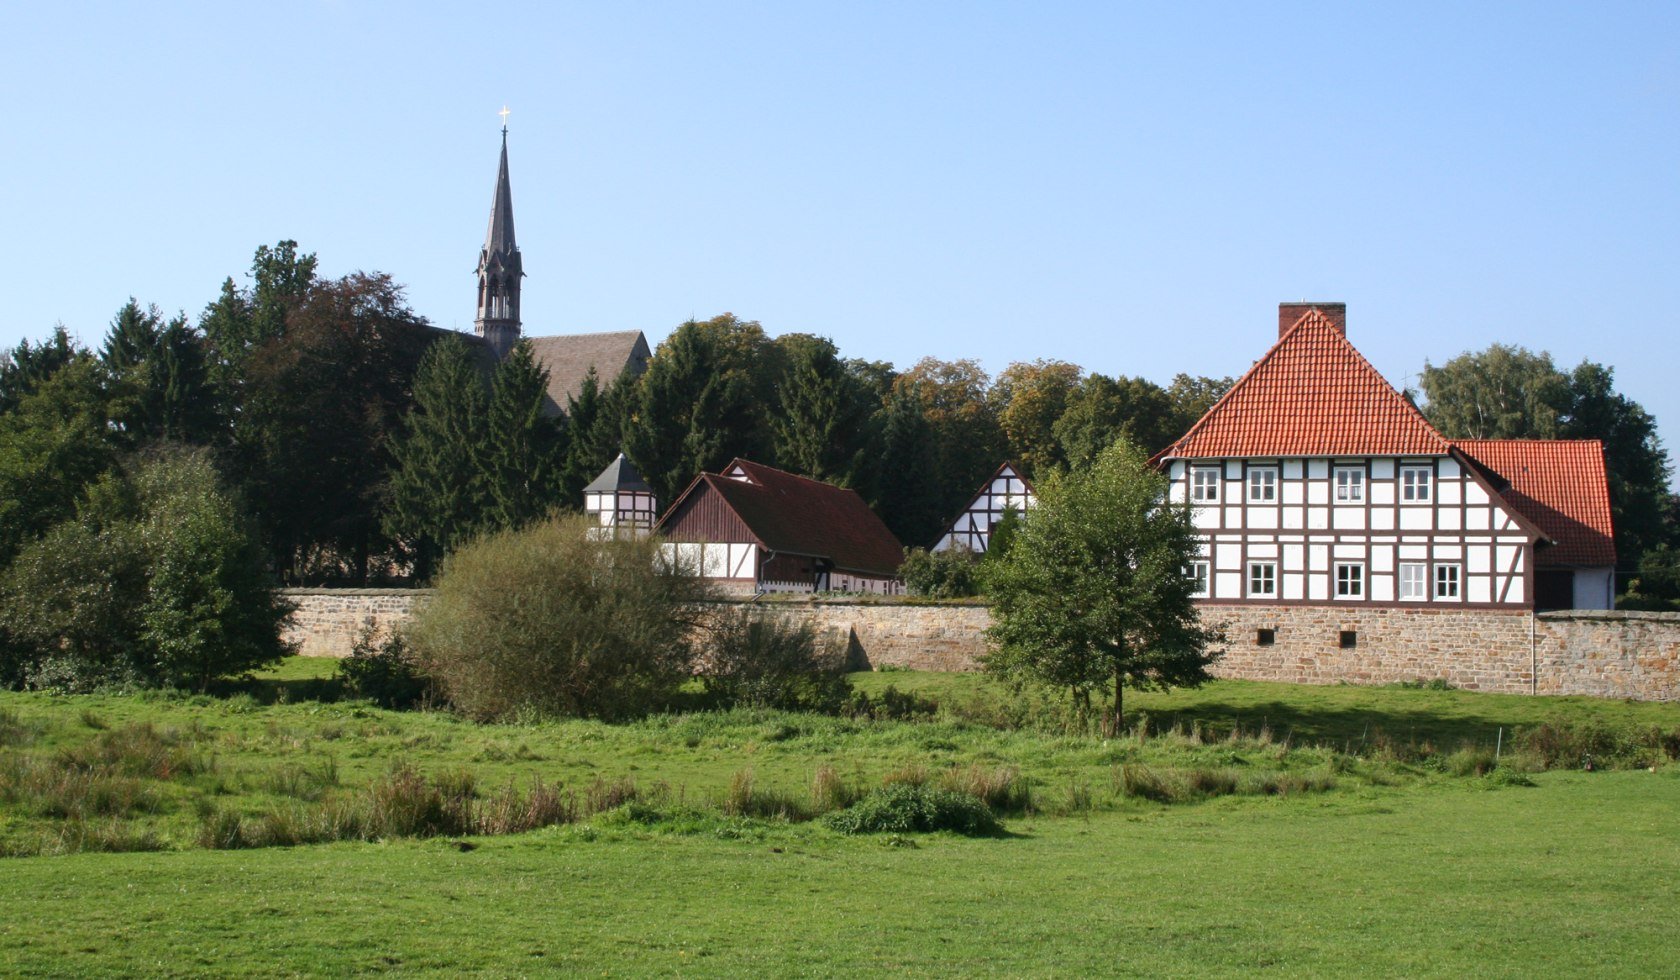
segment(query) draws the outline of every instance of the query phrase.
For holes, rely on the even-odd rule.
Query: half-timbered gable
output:
[[[1171,499],[1191,503],[1202,540],[1201,556],[1188,570],[1207,603],[1388,605],[1442,608],[1532,608],[1537,598],[1537,551],[1557,546],[1556,531],[1505,495],[1514,484],[1462,445],[1451,444],[1351,346],[1345,334],[1345,306],[1338,304],[1286,304],[1280,307],[1280,339],[1194,427],[1155,458],[1170,479]],[[1577,473],[1573,480],[1603,487],[1602,460],[1598,472]]]
[[[737,458],[720,474],[700,474],[664,515],[656,527],[677,559],[698,569],[703,576],[736,591],[849,591],[895,594],[901,590],[896,575],[903,558],[900,543],[855,492]]]
[[[934,546],[936,553],[957,548],[983,554],[988,548],[992,530],[1009,510],[1023,515],[1037,501],[1033,488],[1011,463],[1006,462],[992,475]]]

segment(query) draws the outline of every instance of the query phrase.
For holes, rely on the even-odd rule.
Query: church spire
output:
[[[505,356],[520,337],[520,281],[523,275],[521,258],[515,240],[507,150],[506,111],[504,107],[501,150],[497,182],[486,239],[477,268],[479,284],[475,332],[486,340],[499,357]]]

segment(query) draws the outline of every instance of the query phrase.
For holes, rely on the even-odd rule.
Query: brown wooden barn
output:
[[[904,555],[899,541],[856,492],[737,458],[719,474],[700,474],[671,506],[655,528],[680,560],[697,566],[703,576],[730,590],[740,592],[794,592],[837,591],[898,594],[903,590],[896,573]]]

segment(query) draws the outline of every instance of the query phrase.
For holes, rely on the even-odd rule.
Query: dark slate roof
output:
[[[745,481],[719,474],[701,474],[665,513],[668,520],[691,493],[716,492],[768,550],[828,559],[837,570],[884,576],[895,575],[904,558],[901,543],[856,492],[737,458],[724,469],[726,473],[738,468],[749,478]]]
[[[621,452],[614,461],[596,478],[584,488],[585,492],[605,493],[628,491],[652,493],[651,487],[646,483],[630,461]]]
[[[1615,565],[1615,553],[1606,466],[1600,440],[1499,439],[1454,441],[1454,446],[1507,484],[1499,488],[1500,494],[1554,543],[1536,552],[1536,564],[1540,567],[1580,566],[1603,567]]]
[[[633,375],[641,373],[650,358],[650,350],[643,333],[634,330],[626,331],[568,335],[525,337],[531,344],[536,362],[549,372],[548,394],[551,414],[564,412],[570,399],[577,397],[590,366],[595,368],[601,388],[605,389],[622,373],[628,371]]]
[[[486,238],[485,251],[490,254],[509,252],[516,249],[508,163],[506,129],[503,134],[497,182]]]

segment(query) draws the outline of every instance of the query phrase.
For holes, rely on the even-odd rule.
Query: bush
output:
[[[447,558],[435,583],[435,593],[412,621],[407,638],[418,661],[459,711],[479,720],[507,719],[523,712],[616,719],[645,714],[667,704],[690,674],[694,656],[688,640],[695,627],[695,603],[706,594],[702,582],[664,557],[655,540],[594,540],[582,517],[567,517],[477,539]]]
[[[350,656],[338,662],[338,674],[346,694],[353,698],[369,700],[385,708],[401,710],[416,707],[427,699],[431,681],[414,661],[400,632],[393,632],[381,638],[371,622],[358,636],[353,645]]]
[[[35,687],[84,690],[112,683],[205,689],[215,678],[242,673],[275,661],[285,652],[278,633],[289,611],[266,572],[263,551],[233,496],[224,488],[207,451],[172,448],[155,451],[91,486],[75,517],[22,549],[0,580],[0,621],[6,624],[0,679]]]
[[[906,549],[905,559],[900,569],[900,574],[912,595],[930,598],[956,598],[971,597],[980,594],[980,555],[961,547],[939,552],[930,552],[920,548]]]
[[[792,711],[840,712],[852,690],[845,672],[845,651],[834,642],[821,639],[814,624],[774,612],[737,606],[716,612],[709,627],[709,643],[704,659],[704,683],[708,697],[720,708],[753,707]]]
[[[872,792],[852,807],[827,814],[823,821],[831,828],[846,834],[949,831],[968,836],[996,835],[1001,829],[990,809],[979,799],[965,794],[905,783],[898,783]]]

